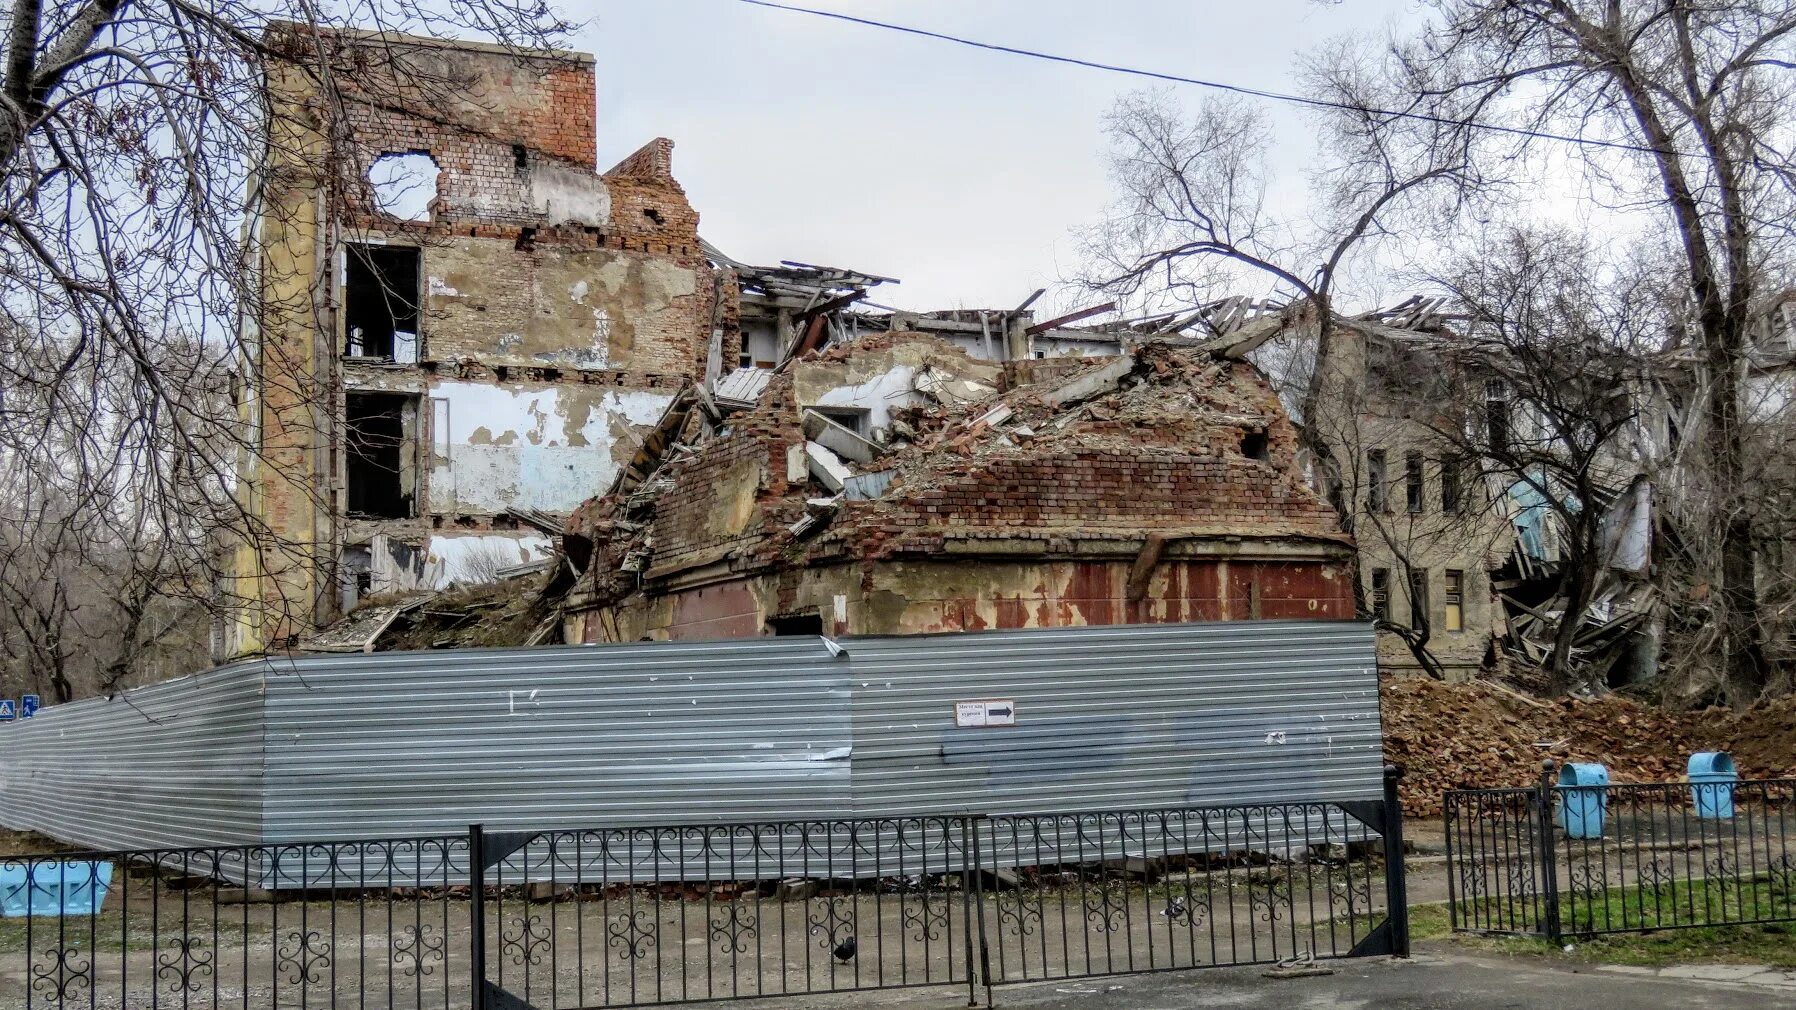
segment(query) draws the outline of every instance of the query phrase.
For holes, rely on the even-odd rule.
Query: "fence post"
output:
[[[469,845],[470,969],[471,1003],[472,1010],[486,1010],[486,950],[484,886],[484,846],[483,825],[477,823],[469,825],[468,834]]]
[[[1391,931],[1393,956],[1404,957],[1410,956],[1410,932],[1408,911],[1403,818],[1398,789],[1403,770],[1393,763],[1384,766],[1384,821],[1382,828],[1386,869],[1387,915]]]
[[[980,972],[975,960],[975,945],[976,931],[982,939],[983,930],[981,864],[978,854],[978,834],[971,815],[963,814],[957,818],[960,828],[960,856],[963,932],[963,959],[967,973],[968,1007],[978,1007],[977,988]]]
[[[1550,758],[1542,759],[1540,777],[1536,787],[1538,858],[1541,875],[1542,925],[1547,936],[1555,943],[1562,943],[1553,813],[1553,791],[1557,764]]]

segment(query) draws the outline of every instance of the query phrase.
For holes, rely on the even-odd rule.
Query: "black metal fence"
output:
[[[1449,791],[1444,800],[1451,920],[1455,931],[1564,938],[1681,928],[1796,921],[1796,806],[1796,780],[1753,780],[1728,784],[1676,783],[1594,786],[1555,786],[1549,765],[1535,788]]]
[[[1406,952],[1401,827],[1392,778],[1382,801],[1119,811],[1031,816],[964,815],[511,833],[471,829],[466,836],[148,852],[87,852],[0,859],[0,1008],[408,1007],[483,1010],[624,1006],[932,985],[962,986],[971,1005],[1005,982],[1279,961],[1294,956],[1337,957]]]

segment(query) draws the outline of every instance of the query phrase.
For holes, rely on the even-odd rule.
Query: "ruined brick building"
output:
[[[266,650],[333,620],[361,596],[473,580],[549,555],[555,519],[607,484],[633,448],[631,430],[656,420],[680,385],[704,369],[721,283],[700,252],[696,214],[670,171],[671,142],[657,139],[602,174],[596,165],[594,68],[590,56],[562,52],[516,53],[477,44],[343,33],[320,34],[294,28],[274,36],[293,56],[268,68],[268,94],[288,135],[272,138],[255,218],[260,324],[246,342],[253,385],[245,412],[261,450],[245,463],[242,490],[264,525],[261,548],[237,553],[230,592],[244,603],[222,637],[225,656]]]
[[[674,447],[635,484],[627,480],[576,514],[566,537],[585,570],[567,596],[565,635],[573,642],[782,634],[865,634],[1204,620],[1352,617],[1351,544],[1294,465],[1297,439],[1272,390],[1252,366],[1155,343],[1112,358],[983,363],[933,335],[900,332],[876,335],[790,362],[747,409],[710,422],[699,411],[674,419],[661,443]],[[859,402],[868,415],[861,431],[834,420],[817,405]]]
[[[314,636],[372,595],[418,595],[547,568],[561,636],[574,641],[825,631],[843,633],[1244,618],[1351,617],[1350,542],[1295,469],[1291,426],[1253,366],[1216,360],[1183,336],[1077,324],[1108,305],[1037,322],[1029,297],[1014,309],[920,313],[872,311],[858,303],[887,277],[796,263],[753,268],[700,241],[697,215],[671,173],[671,142],[657,139],[606,172],[596,164],[595,77],[591,57],[398,37],[287,30],[289,60],[269,65],[268,91],[291,135],[273,138],[254,224],[262,300],[248,345],[246,419],[261,448],[245,462],[242,489],[264,529],[261,549],[240,551],[233,566],[238,618],[226,631],[222,658],[286,647],[367,649],[404,607],[346,621],[335,638]]]

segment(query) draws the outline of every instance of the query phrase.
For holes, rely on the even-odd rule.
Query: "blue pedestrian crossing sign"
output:
[[[22,695],[20,703],[19,718],[24,719],[33,718],[40,708],[40,697],[33,694]]]
[[[16,717],[16,713],[15,702],[10,699],[0,699],[0,722],[13,721]]]

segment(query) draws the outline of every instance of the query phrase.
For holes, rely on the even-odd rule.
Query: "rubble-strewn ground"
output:
[[[1600,762],[1608,767],[1613,782],[1674,782],[1684,775],[1689,754],[1701,750],[1724,750],[1733,756],[1744,778],[1796,777],[1796,696],[1737,715],[1726,709],[1680,711],[1655,707],[1621,696],[1545,700],[1485,682],[1450,684],[1425,678],[1387,679],[1382,690],[1386,756],[1406,769],[1401,791],[1404,808],[1412,816],[1439,817],[1443,789],[1525,786],[1537,780],[1541,760]]]

